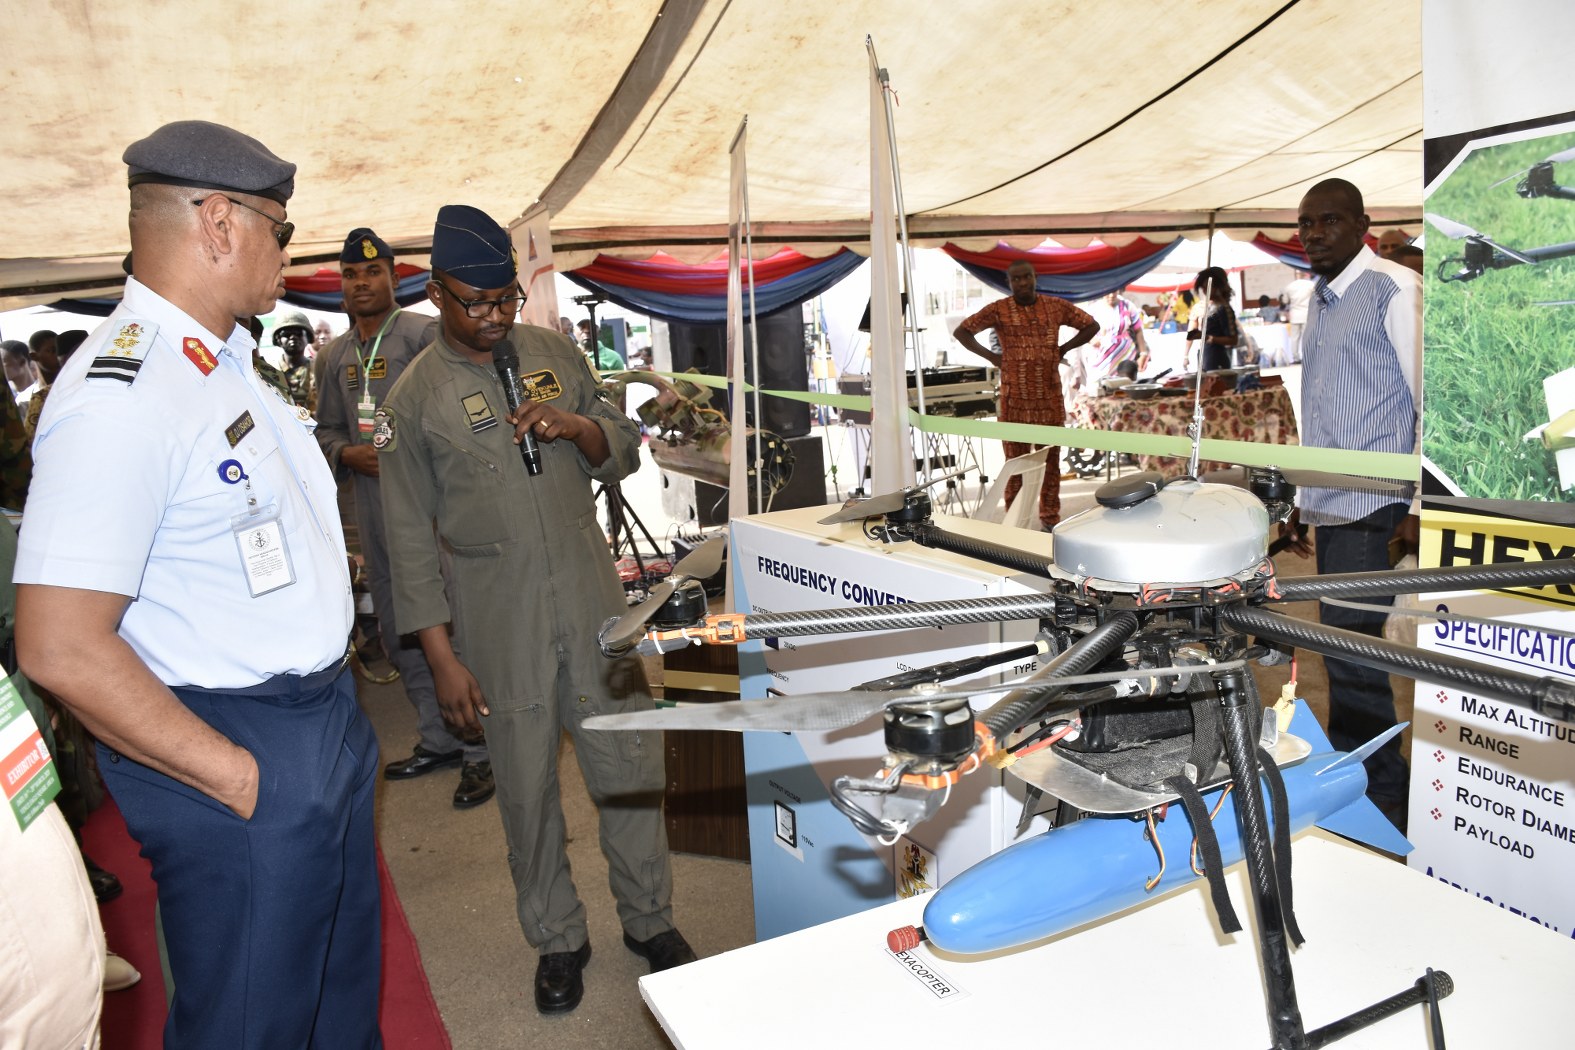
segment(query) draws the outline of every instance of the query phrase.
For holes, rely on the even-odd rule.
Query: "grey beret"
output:
[[[430,256],[431,266],[474,288],[485,290],[504,288],[515,280],[517,273],[517,257],[506,231],[485,213],[473,207],[462,205],[448,205],[441,208],[436,219]]]
[[[292,194],[296,164],[282,160],[256,139],[228,127],[205,121],[181,121],[167,124],[125,149],[123,160],[128,166],[128,185],[159,183],[236,192],[266,197],[284,204]]]

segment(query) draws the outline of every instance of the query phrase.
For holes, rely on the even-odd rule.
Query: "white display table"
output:
[[[1271,1043],[1243,866],[1228,873],[1232,899],[1249,930],[1228,938],[1219,932],[1201,882],[1119,916],[1025,949],[977,957],[941,956],[924,944],[913,953],[922,977],[885,950],[885,934],[894,927],[919,923],[926,898],[911,898],[640,979],[642,995],[679,1050],[759,1050],[901,1045],[952,1046],[990,1045],[1113,1048],[1262,1048]],[[1308,942],[1292,954],[1303,1023],[1310,1030],[1405,989],[1431,966],[1452,976],[1457,990],[1440,1005],[1449,1047],[1549,1049],[1574,1045],[1565,1004],[1575,978],[1575,942],[1375,854],[1316,829],[1297,839],[1294,848],[1295,909]],[[1419,1006],[1334,1044],[1343,1048],[1422,1049],[1430,1046],[1426,1011]]]

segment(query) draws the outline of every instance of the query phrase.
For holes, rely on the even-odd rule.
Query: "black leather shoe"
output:
[[[635,940],[625,931],[623,938],[625,945],[632,951],[648,960],[651,974],[696,961],[697,956],[681,934],[675,929],[671,929],[642,942]]]
[[[417,777],[435,770],[460,763],[464,753],[460,750],[439,754],[428,751],[417,744],[408,758],[387,764],[384,770],[385,779],[396,780]]]
[[[123,887],[117,876],[99,866],[90,858],[84,854],[83,858],[88,874],[90,884],[96,900],[100,904],[116,899],[123,893]]]
[[[582,973],[592,953],[588,942],[576,951],[541,954],[535,978],[535,1000],[538,1011],[544,1014],[564,1013],[573,1010],[581,1001],[583,994]]]
[[[453,797],[454,808],[468,808],[484,803],[495,794],[495,782],[489,761],[474,762],[463,762],[460,780]]]

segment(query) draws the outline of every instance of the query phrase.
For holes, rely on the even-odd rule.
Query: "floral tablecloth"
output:
[[[1293,406],[1283,385],[1257,390],[1202,399],[1205,421],[1204,438],[1295,445],[1300,443]],[[1145,400],[1116,397],[1085,398],[1073,410],[1075,425],[1125,432],[1185,436],[1193,413],[1193,397],[1157,397]],[[1137,463],[1142,470],[1174,471],[1177,457],[1140,456]],[[1200,462],[1200,471],[1223,469],[1232,464]]]

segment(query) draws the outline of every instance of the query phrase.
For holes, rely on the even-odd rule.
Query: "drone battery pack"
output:
[[[1094,705],[1083,711],[1081,735],[1076,741],[1062,745],[1064,750],[1086,753],[1105,753],[1146,746],[1192,734],[1193,718],[1189,703],[1160,700],[1118,704],[1112,703]]]

